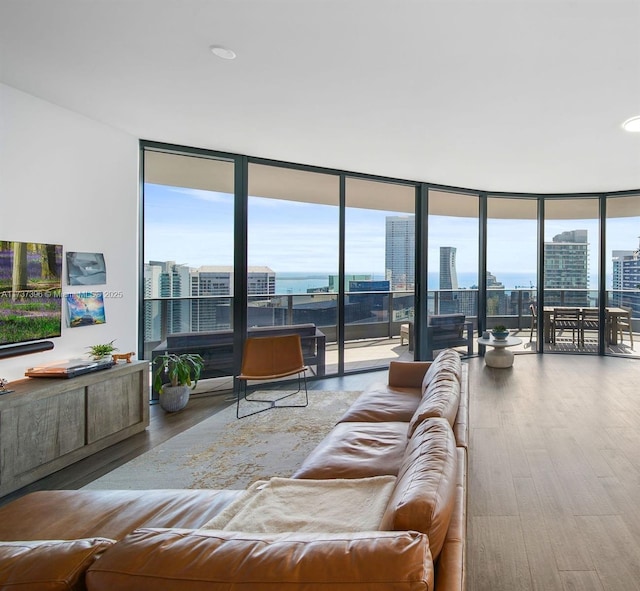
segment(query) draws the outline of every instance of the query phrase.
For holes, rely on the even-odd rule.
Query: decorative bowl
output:
[[[509,331],[507,330],[501,331],[497,331],[493,330],[492,333],[494,339],[499,340],[506,340],[509,335]]]

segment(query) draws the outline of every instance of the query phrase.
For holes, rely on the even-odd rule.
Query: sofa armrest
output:
[[[392,387],[403,388],[416,388],[421,389],[423,380],[426,373],[432,363],[431,361],[421,362],[423,361],[408,361],[404,362],[400,361],[391,361],[389,367],[388,385]]]

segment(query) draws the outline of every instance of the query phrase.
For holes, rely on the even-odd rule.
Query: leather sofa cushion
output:
[[[307,457],[298,470],[294,473],[293,478],[319,479],[336,478],[361,478],[385,475],[396,475],[403,458],[407,443],[407,422],[383,422],[375,423],[347,422],[338,424],[334,428]]]
[[[421,399],[421,390],[412,388],[392,388],[384,384],[373,384],[359,396],[338,422],[390,422],[394,421],[409,422]]]
[[[113,545],[115,541],[104,538],[94,538],[90,539],[25,541],[15,542],[0,542],[0,588],[4,590],[45,591],[81,591],[85,589],[85,572],[94,561],[98,557],[109,547]]]
[[[438,375],[448,375],[454,377],[460,382],[462,381],[462,365],[460,355],[455,351],[451,349],[445,349],[438,354],[425,374],[422,384],[422,391],[424,392],[434,378]]]
[[[0,540],[27,540],[88,538],[98,536],[118,540],[139,527],[177,527],[198,528],[210,520],[243,491],[237,490],[202,490],[77,490],[37,491],[24,496],[0,508]]]
[[[308,591],[337,589],[384,591],[389,589],[432,591],[434,574],[427,536],[414,532],[363,532],[347,534],[252,534],[248,533],[175,529],[139,529],[111,548],[87,573],[87,586],[90,591],[157,591],[161,589],[179,589],[185,591],[249,590],[253,591],[303,588]]]
[[[423,395],[421,401],[410,422],[408,430],[408,436],[411,437],[415,431],[416,427],[426,419],[433,417],[442,417],[446,419],[453,428],[458,411],[460,400],[460,384],[457,380],[449,379],[441,379],[435,378],[428,386]]]
[[[403,461],[398,474],[395,488],[382,520],[380,530],[414,530],[428,534],[434,562],[438,558],[444,542],[455,503],[458,470],[456,444],[453,432],[447,420],[443,418],[429,418],[420,424],[408,442]]]
[[[420,389],[425,375],[432,363],[431,361],[390,361],[389,366],[388,383],[390,387],[397,388],[413,388]]]

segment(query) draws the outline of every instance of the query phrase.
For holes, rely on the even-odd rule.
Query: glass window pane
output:
[[[248,238],[248,303],[247,316],[249,335],[260,327],[272,327],[270,334],[293,331],[301,334],[306,362],[318,376],[337,369],[336,333],[337,311],[337,293],[330,291],[338,272],[339,208],[339,176],[330,175],[266,165],[249,164]],[[333,361],[329,351],[334,351],[336,362]]]
[[[233,289],[234,235],[234,163],[229,161],[159,152],[146,150],[144,154],[144,342],[144,354],[147,360],[162,352],[188,348],[189,352],[202,354],[206,363],[203,378],[232,375],[232,345],[227,345],[226,358],[228,363],[215,362],[217,350],[210,348],[202,349],[198,344],[202,333],[233,330],[231,310]]]
[[[609,309],[610,324],[607,331],[608,342],[605,352],[610,354],[640,356],[640,335],[633,333],[640,324],[640,229],[640,194],[622,197],[608,197],[606,207],[607,214],[606,227],[606,275],[607,305],[618,310]]]
[[[511,350],[516,351],[536,352],[536,336],[535,332],[537,271],[537,200],[496,197],[487,199],[487,308],[486,312],[488,329],[500,323],[508,328],[512,336],[520,337],[523,341],[522,345]]]
[[[591,319],[589,330],[583,330],[583,318],[585,314],[597,312],[598,304],[599,199],[554,199],[545,200],[544,285],[544,337],[547,350],[557,352],[598,353],[598,319]]]
[[[358,179],[348,178],[346,182],[345,241],[345,345],[344,357],[345,370],[386,366],[390,360],[413,359],[412,337],[409,340],[409,326],[413,324],[414,310],[415,259],[415,187]],[[405,325],[407,338],[401,338],[401,329]]]
[[[478,304],[479,196],[436,190],[429,190],[428,241],[428,298],[427,307],[428,317],[445,314],[463,314],[466,322],[471,322],[477,328]],[[466,347],[460,347],[459,351],[467,353]]]

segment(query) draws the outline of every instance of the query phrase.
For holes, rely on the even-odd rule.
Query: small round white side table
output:
[[[492,335],[488,339],[482,338],[477,339],[478,345],[490,346],[494,348],[487,351],[484,357],[486,365],[495,368],[508,368],[513,366],[514,356],[512,352],[507,350],[507,347],[516,346],[522,344],[522,339],[510,336],[502,340],[495,339]]]

